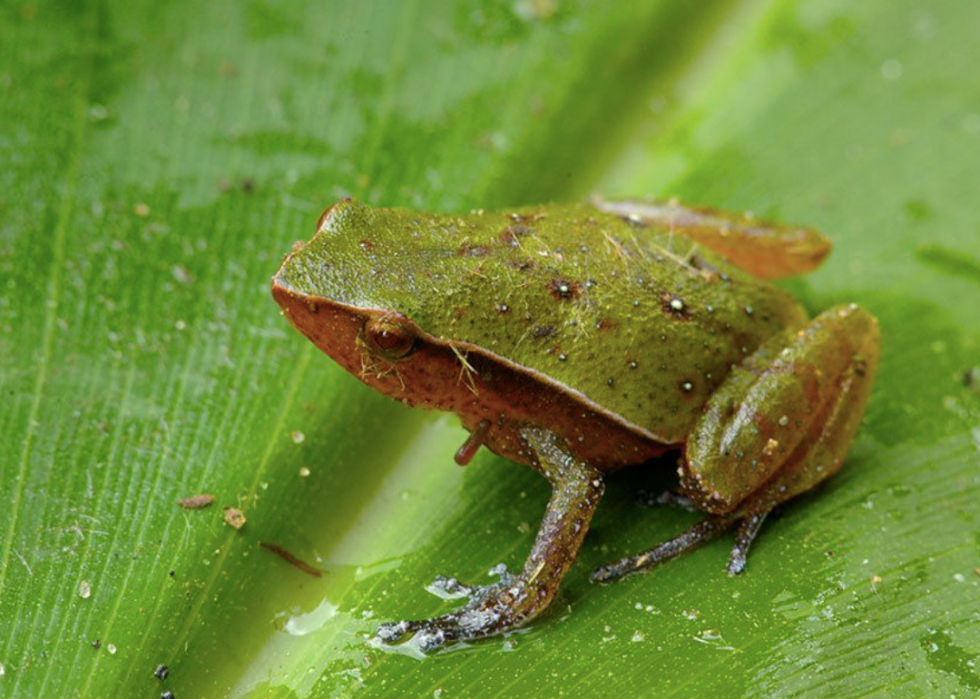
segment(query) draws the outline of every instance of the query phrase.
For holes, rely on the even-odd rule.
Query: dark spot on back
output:
[[[553,336],[557,334],[556,328],[549,326],[533,325],[531,332],[532,336],[536,338],[545,338]]]
[[[581,295],[582,283],[567,280],[562,278],[554,278],[548,285],[548,290],[555,299],[560,301],[567,300],[571,300],[577,298]]]
[[[690,320],[690,309],[686,302],[678,295],[670,293],[664,293],[661,297],[663,310],[667,315],[680,320]]]
[[[374,252],[374,244],[370,241],[366,239],[362,239],[358,242],[361,249],[367,252]]]
[[[617,327],[618,324],[613,320],[609,318],[601,318],[596,324],[596,328],[600,330],[611,330]]]

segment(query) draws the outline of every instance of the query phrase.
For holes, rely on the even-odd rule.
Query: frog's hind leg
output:
[[[490,572],[501,576],[500,582],[484,587],[466,586],[453,579],[441,578],[432,586],[437,593],[447,597],[469,597],[468,603],[459,610],[431,619],[383,624],[377,631],[377,638],[383,645],[409,641],[422,653],[456,642],[474,640],[507,632],[524,625],[545,610],[556,595],[560,582],[576,557],[604,489],[600,472],[569,454],[559,438],[549,431],[527,428],[520,431],[525,444],[537,456],[537,468],[552,484],[553,492],[535,542],[520,575],[511,575],[499,566]]]
[[[711,516],[702,520],[679,536],[661,543],[649,550],[639,554],[623,558],[613,563],[602,566],[593,571],[591,577],[594,582],[607,583],[631,574],[648,570],[719,537],[732,526],[734,520],[729,516]]]
[[[745,213],[739,214],[705,208],[688,207],[674,200],[666,202],[622,201],[598,201],[593,202],[597,208],[620,217],[633,225],[655,227],[662,230],[676,231],[714,251],[732,263],[759,278],[778,278],[805,273],[817,267],[831,250],[831,242],[813,229],[765,221]]]
[[[629,574],[646,570],[720,536],[731,527],[739,527],[727,570],[734,575],[743,571],[748,550],[768,513],[782,503],[816,486],[840,470],[865,408],[878,359],[879,337],[876,319],[855,305],[830,308],[797,333],[768,342],[732,373],[708,403],[704,413],[689,438],[681,468],[682,487],[701,509],[714,513],[684,533],[647,551],[603,567],[592,574],[595,581],[607,582]]]

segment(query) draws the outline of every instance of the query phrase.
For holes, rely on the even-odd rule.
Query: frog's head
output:
[[[459,363],[454,359],[444,362],[444,356],[454,356],[452,344],[423,330],[426,304],[420,285],[430,286],[424,259],[434,253],[419,231],[429,236],[433,228],[452,225],[452,218],[393,209],[375,209],[348,199],[338,202],[320,217],[315,237],[306,244],[297,244],[273,279],[272,294],[291,323],[337,363],[375,389],[406,402],[452,410],[453,396],[431,394],[437,384],[458,386]]]
[[[594,306],[569,303],[581,293],[567,274],[586,274],[572,264],[562,272],[565,257],[560,249],[550,253],[545,240],[536,237],[549,224],[564,231],[591,228],[604,214],[591,209],[528,207],[509,212],[436,215],[396,209],[377,209],[344,199],[321,216],[314,239],[296,246],[272,281],[272,293],[287,319],[304,335],[350,373],[373,388],[407,404],[455,412],[489,449],[527,464],[531,458],[517,430],[546,418],[548,427],[572,444],[581,458],[616,464],[633,463],[662,449],[647,432],[636,429],[554,377],[525,362],[520,350],[539,352],[559,363],[565,359],[551,351],[560,341],[559,329],[578,327],[568,323]],[[613,455],[606,445],[610,429],[619,430]],[[473,455],[470,447],[461,453],[461,463]],[[538,328],[538,345],[527,339]]]

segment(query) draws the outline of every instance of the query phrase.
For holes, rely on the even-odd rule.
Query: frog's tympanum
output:
[[[554,488],[535,542],[521,572],[479,589],[441,577],[438,587],[470,597],[461,609],[433,619],[385,624],[377,631],[381,643],[392,644],[411,638],[420,649],[500,634],[524,625],[547,608],[580,548],[610,472],[676,452],[681,493],[708,516],[678,537],[594,571],[593,580],[605,582],[648,569],[733,529],[736,539],[727,570],[741,573],[750,544],[772,509],[839,471],[864,411],[879,357],[877,320],[856,305],[838,305],[809,320],[803,308],[786,292],[761,280],[810,271],[829,253],[830,243],[812,230],[758,221],[750,216],[664,204],[632,202],[538,206],[495,213],[441,215],[372,207],[344,199],[322,215],[315,238],[289,255],[274,280],[272,293],[290,322],[335,361],[366,384],[406,404],[456,413],[470,434],[455,457],[463,465],[482,447],[539,471]]]

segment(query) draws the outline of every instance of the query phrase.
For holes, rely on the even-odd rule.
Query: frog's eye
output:
[[[373,318],[364,323],[364,336],[367,343],[371,349],[385,359],[392,361],[402,359],[410,355],[415,349],[417,334],[414,324],[405,316],[389,316]]]

